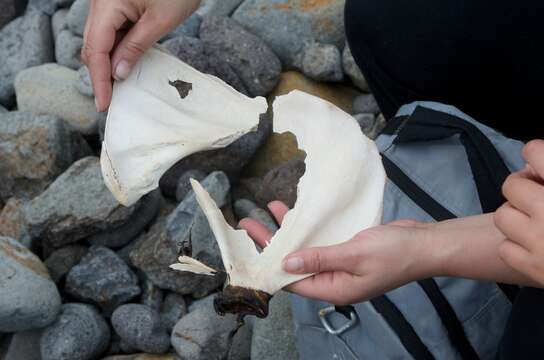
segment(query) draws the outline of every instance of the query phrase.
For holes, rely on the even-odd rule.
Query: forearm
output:
[[[496,228],[492,214],[482,215],[451,220],[437,223],[429,226],[427,239],[428,245],[431,250],[429,271],[432,272],[432,276],[445,276],[467,278],[530,286],[538,285],[532,280],[508,266],[499,256],[499,246],[505,239],[504,235]]]

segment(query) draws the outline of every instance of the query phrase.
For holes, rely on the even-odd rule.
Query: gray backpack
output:
[[[453,278],[434,278],[411,283],[372,300],[346,307],[336,307],[327,303],[306,299],[295,295],[291,295],[298,349],[302,359],[477,359],[494,359],[511,307],[518,290],[515,286]],[[412,219],[429,222],[479,214],[493,211],[504,202],[500,189],[509,172],[520,170],[525,164],[521,156],[522,142],[509,139],[492,129],[479,123],[454,107],[430,102],[416,102],[402,107],[376,141],[381,152],[388,177],[384,200],[384,223],[399,219]]]

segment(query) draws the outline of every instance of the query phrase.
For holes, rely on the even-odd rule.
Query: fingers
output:
[[[337,305],[346,305],[360,301],[360,296],[355,296],[356,280],[354,275],[344,272],[339,271],[337,272],[326,272],[317,274],[289,285],[285,290],[304,297],[328,302]]]
[[[247,231],[248,235],[262,248],[265,248],[268,244],[273,235],[271,231],[266,227],[260,223],[253,219],[249,218],[244,218],[239,222],[239,226],[243,229]]]
[[[497,227],[510,241],[513,241],[528,249],[532,247],[532,241],[530,238],[530,231],[528,231],[531,227],[531,222],[529,217],[508,203],[506,203],[494,213],[494,220]]]
[[[111,85],[111,75],[110,52],[114,45],[116,31],[122,26],[126,19],[123,13],[116,11],[102,12],[95,16],[97,10],[94,6],[88,20],[86,27],[86,34],[82,51],[82,59],[88,67],[90,72],[94,92],[97,111],[101,112],[106,110],[111,99],[112,86]]]
[[[517,271],[523,274],[529,275],[533,272],[533,268],[531,265],[530,253],[520,245],[508,240],[502,243],[499,248],[499,255],[504,262]]]
[[[542,180],[544,177],[544,140],[533,140],[526,145],[523,150],[523,156],[528,163],[534,171]]]
[[[154,14],[152,10],[147,10],[128,32],[116,48],[112,57],[112,71],[113,77],[117,80],[125,80],[129,75],[131,70],[135,64],[143,54],[147,50],[165,34],[169,32],[176,24],[172,17],[162,17]]]
[[[280,225],[282,224],[284,217],[289,210],[289,208],[283,202],[279,201],[273,201],[268,204],[269,211],[270,210],[274,217],[277,223]]]
[[[528,173],[517,173],[512,175],[507,178],[502,187],[503,194],[511,205],[530,216],[535,216],[544,209],[544,188],[536,182],[527,177]]]
[[[352,272],[356,264],[356,256],[354,251],[350,248],[351,242],[348,242],[333,246],[309,248],[298,251],[287,256],[283,261],[283,267],[286,272],[297,274],[316,273],[334,271],[341,271]]]

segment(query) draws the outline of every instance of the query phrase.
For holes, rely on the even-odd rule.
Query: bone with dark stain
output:
[[[169,81],[169,85],[175,87],[179,94],[181,99],[183,99],[188,96],[189,93],[192,89],[192,84],[181,80],[177,80],[173,81]]]

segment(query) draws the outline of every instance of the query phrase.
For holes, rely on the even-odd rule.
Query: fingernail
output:
[[[303,269],[304,265],[304,260],[300,257],[290,257],[284,261],[284,270],[288,272],[299,272]]]
[[[118,80],[125,80],[129,75],[131,68],[129,63],[125,60],[120,60],[115,69],[114,77]]]

